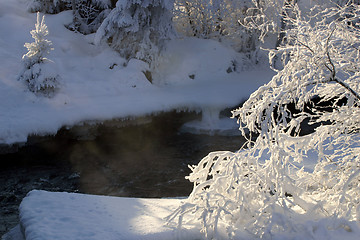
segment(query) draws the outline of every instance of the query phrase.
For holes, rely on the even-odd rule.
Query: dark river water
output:
[[[173,197],[186,196],[192,191],[192,183],[188,182],[185,178],[190,172],[188,165],[195,165],[211,151],[226,150],[234,151],[240,148],[245,139],[239,136],[231,136],[233,137],[200,135],[179,132],[180,127],[186,122],[200,117],[197,113],[171,112],[157,115],[130,120],[109,121],[102,124],[87,124],[69,129],[61,129],[55,136],[41,137],[30,137],[26,145],[13,147],[13,149],[3,148],[0,157],[0,236],[16,225],[18,221],[18,207],[23,197],[33,189],[41,189],[51,191],[77,192],[91,194],[133,197]]]

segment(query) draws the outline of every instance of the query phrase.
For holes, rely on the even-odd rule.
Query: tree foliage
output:
[[[172,18],[173,0],[148,0],[144,1],[134,0],[119,0],[115,7],[104,21],[97,32],[95,42],[99,43],[102,41],[106,41],[124,57],[128,59],[135,58],[142,60],[150,64],[155,64],[159,52],[164,45],[164,42],[174,36],[171,18]]]
[[[315,229],[321,224],[328,232],[342,227],[347,231],[358,229],[357,223],[360,219],[360,137],[359,133],[360,73],[360,28],[359,24],[360,6],[349,1],[347,4],[330,7],[318,6],[311,8],[309,14],[304,14],[296,3],[287,6],[283,13],[283,17],[290,27],[284,29],[286,40],[283,45],[269,52],[270,62],[274,56],[280,56],[283,62],[283,68],[277,72],[271,81],[254,92],[242,107],[233,111],[233,115],[242,123],[240,129],[245,136],[247,131],[256,136],[256,141],[250,136],[246,145],[239,152],[215,152],[202,159],[198,165],[192,167],[192,172],[188,178],[194,185],[193,191],[185,203],[174,212],[169,218],[170,223],[177,223],[179,228],[194,221],[201,221],[206,238],[233,238],[240,231],[246,231],[253,236],[268,238],[277,233],[293,236],[300,233],[313,237]],[[305,125],[314,126],[314,132],[307,135],[300,135],[300,131]],[[291,104],[296,109],[290,109]]]

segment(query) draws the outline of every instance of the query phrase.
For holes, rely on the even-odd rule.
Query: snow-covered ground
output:
[[[81,194],[67,193],[55,193],[35,190],[29,193],[20,206],[20,221],[22,230],[27,240],[34,239],[50,239],[54,240],[58,239],[97,240],[104,239],[108,240],[123,239],[175,239],[180,236],[182,239],[192,239],[201,238],[200,232],[193,226],[181,232],[181,236],[173,228],[166,226],[164,218],[167,216],[179,206],[181,199],[148,199],[93,196]],[[16,228],[8,236],[14,236],[19,233],[20,228]]]
[[[94,46],[94,35],[85,36],[68,30],[63,26],[71,21],[71,12],[65,12],[55,15],[46,15],[45,20],[50,33],[48,39],[52,41],[54,49],[49,56],[54,63],[61,78],[60,89],[53,98],[38,96],[28,90],[24,83],[17,81],[21,66],[21,56],[26,53],[24,43],[33,41],[29,32],[34,28],[37,14],[27,13],[24,0],[0,0],[0,144],[11,144],[19,142],[26,142],[28,136],[34,134],[55,134],[62,126],[72,126],[87,121],[101,121],[139,116],[176,109],[202,111],[206,113],[202,123],[192,122],[185,126],[185,130],[203,132],[209,129],[227,130],[223,123],[235,128],[234,121],[230,122],[217,119],[219,110],[239,104],[261,85],[269,81],[274,73],[268,69],[257,66],[252,67],[250,62],[242,55],[215,41],[190,38],[172,40],[163,55],[150,84],[144,73],[148,68],[142,61],[132,60],[125,66],[125,60],[107,46]],[[21,230],[27,239],[109,239],[198,239],[202,238],[199,225],[185,226],[181,233],[166,225],[164,218],[180,205],[181,199],[136,199],[38,191],[32,191],[23,201],[20,207],[21,224],[6,235],[5,239],[22,239]],[[360,239],[360,232],[346,232],[344,228],[328,230],[326,224],[320,222],[311,230],[313,239],[324,240],[334,239],[353,240]],[[295,236],[273,235],[271,239],[307,239],[308,235],[299,233]],[[244,239],[251,239],[245,231],[238,236]]]
[[[93,44],[94,34],[85,36],[68,30],[63,26],[73,20],[70,11],[54,15],[45,15],[45,21],[49,30],[48,40],[52,41],[54,49],[47,58],[53,61],[61,78],[59,92],[52,98],[37,96],[28,90],[24,83],[16,81],[21,69],[21,56],[27,52],[24,43],[33,41],[29,32],[35,28],[36,14],[27,13],[24,0],[1,0],[0,6],[0,143],[9,144],[26,141],[29,135],[55,134],[61,126],[71,126],[86,121],[95,120],[100,121],[117,118],[132,117],[176,109],[181,109],[201,111],[203,109],[221,109],[236,105],[247,98],[257,87],[270,80],[273,73],[269,70],[252,68],[242,54],[237,53],[215,41],[190,38],[173,40],[168,46],[161,59],[157,72],[153,72],[153,85],[148,81],[143,72],[147,71],[147,65],[137,60],[132,60],[124,67],[125,60],[107,46],[97,46]],[[229,71],[236,66],[236,71]]]
[[[226,129],[224,122],[232,128],[236,128],[235,120],[231,121],[217,119],[218,111],[238,104],[249,96],[257,87],[270,80],[274,72],[258,67],[254,69],[244,56],[215,41],[190,38],[174,40],[168,43],[167,49],[161,58],[157,71],[152,73],[153,83],[149,82],[144,74],[148,67],[142,61],[132,60],[124,67],[125,60],[107,46],[94,46],[94,34],[86,36],[70,31],[63,26],[73,20],[70,11],[54,15],[45,15],[45,22],[49,30],[48,38],[53,44],[54,49],[48,57],[53,62],[61,78],[59,90],[53,98],[38,96],[28,90],[25,84],[17,80],[22,67],[21,58],[27,51],[23,44],[33,42],[30,32],[35,28],[36,14],[27,12],[25,0],[0,0],[0,144],[10,144],[27,141],[29,135],[55,134],[62,126],[72,126],[87,121],[100,121],[140,116],[174,109],[203,111],[210,113],[203,123],[194,122],[189,125],[203,130],[215,128]],[[32,192],[21,204],[21,227],[26,230],[26,239],[123,239],[171,239],[176,237],[173,229],[163,226],[163,218],[181,203],[179,199],[131,199],[91,196],[60,193]],[[19,226],[6,236],[16,239],[22,239]],[[200,238],[199,230],[180,236],[187,240],[189,236]]]
[[[164,239],[169,240],[173,239],[188,240],[203,239],[200,230],[200,225],[195,224],[183,226],[180,232],[166,224],[166,217],[180,205],[182,199],[146,199],[99,196],[71,193],[50,192],[33,190],[23,200],[20,206],[20,224],[4,236],[2,240],[24,240],[23,236],[28,240],[65,240],[69,239],[76,240],[116,240],[121,239],[132,240],[149,239],[154,240]],[[290,235],[280,233],[271,235],[271,240],[303,240],[307,239],[324,240],[359,240],[360,230],[354,226],[353,231],[347,232],[344,228],[332,229],[327,229],[327,219],[316,222],[309,222],[307,231],[294,233]],[[234,239],[256,239],[245,231],[238,233]],[[227,239],[226,235],[221,239]]]

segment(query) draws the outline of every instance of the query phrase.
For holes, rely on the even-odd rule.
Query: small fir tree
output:
[[[42,18],[38,12],[37,14],[37,21],[35,25],[35,30],[30,31],[31,34],[35,41],[31,43],[25,43],[25,47],[29,50],[22,58],[23,64],[23,68],[21,73],[18,79],[19,80],[27,84],[30,91],[41,94],[47,96],[52,96],[58,87],[58,82],[59,76],[55,71],[53,62],[45,57],[53,50],[51,41],[47,40],[46,37],[49,34],[48,29],[45,23],[44,16]]]

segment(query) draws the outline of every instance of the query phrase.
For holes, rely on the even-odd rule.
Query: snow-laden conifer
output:
[[[35,29],[30,32],[35,42],[29,43],[25,43],[24,47],[26,47],[28,51],[22,58],[23,67],[22,71],[19,76],[18,80],[26,83],[30,91],[48,96],[51,96],[56,90],[58,86],[59,75],[57,74],[54,63],[45,57],[51,52],[49,51],[53,50],[51,41],[47,40],[46,37],[49,34],[48,29],[45,23],[45,16],[41,17],[40,13],[37,13],[37,21],[35,25]]]
[[[96,34],[95,42],[99,44],[101,41],[106,41],[124,57],[128,59],[135,58],[145,61],[151,65],[155,64],[157,56],[163,47],[165,41],[171,38],[174,34],[172,23],[172,18],[173,0],[147,0],[143,1],[135,0],[119,0],[116,5],[116,9],[113,9],[101,25]]]
[[[297,4],[292,5],[291,14],[285,14],[284,19],[292,27],[285,30],[287,39],[285,44],[270,52],[270,60],[277,54],[283,61],[283,69],[278,71],[270,82],[254,92],[242,107],[233,111],[233,116],[239,118],[242,134],[251,133],[246,144],[239,152],[213,152],[200,161],[199,165],[191,167],[192,172],[188,178],[195,185],[187,201],[170,216],[169,220],[180,228],[189,224],[201,221],[206,239],[238,238],[238,232],[247,232],[255,238],[271,239],[274,234],[282,234],[290,238],[300,233],[314,239],[318,228],[330,232],[342,228],[346,231],[359,231],[360,211],[360,95],[360,27],[359,23],[360,5],[350,2],[346,5],[327,8],[320,6],[313,7],[308,15],[303,15]],[[301,132],[306,125],[313,128],[312,133],[306,134]]]

